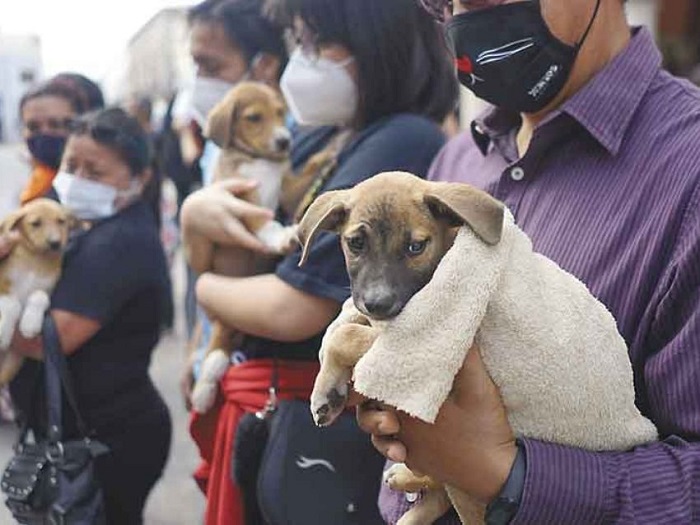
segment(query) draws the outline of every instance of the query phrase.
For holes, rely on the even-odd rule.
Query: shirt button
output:
[[[521,167],[517,166],[513,168],[512,168],[510,172],[510,177],[515,181],[521,181],[525,177],[525,173],[523,169]]]
[[[419,494],[414,492],[407,492],[405,495],[407,502],[412,503],[416,502],[418,498]]]

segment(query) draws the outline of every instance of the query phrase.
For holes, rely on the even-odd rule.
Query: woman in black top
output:
[[[98,470],[105,494],[109,522],[120,525],[141,523],[146,498],[161,474],[167,458],[171,437],[171,421],[167,408],[148,375],[151,354],[158,341],[161,315],[169,285],[166,263],[153,214],[141,198],[142,189],[150,177],[148,140],[136,121],[117,108],[88,114],[77,122],[68,140],[59,173],[53,184],[59,201],[86,225],[71,240],[65,256],[62,276],[52,296],[51,310],[73,379],[80,411],[97,438],[109,446],[111,453],[98,461]],[[35,432],[42,433],[45,429],[41,374],[39,362],[29,359],[10,386],[14,401]],[[28,355],[41,358],[41,340],[24,340],[17,334],[14,344]],[[67,438],[76,431],[71,412],[65,409]]]

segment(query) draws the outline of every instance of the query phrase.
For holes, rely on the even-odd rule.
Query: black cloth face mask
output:
[[[580,41],[574,47],[564,43],[551,33],[541,13],[540,2],[535,0],[500,5],[458,15],[448,22],[445,28],[446,41],[454,56],[460,82],[479,97],[498,107],[522,113],[537,113],[546,107],[561,91],[569,77],[577,56],[596,18],[600,5],[598,0],[590,22]]]

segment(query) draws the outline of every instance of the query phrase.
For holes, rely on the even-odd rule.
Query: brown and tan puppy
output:
[[[19,232],[19,240],[9,255],[0,262],[0,385],[6,384],[14,377],[22,363],[22,356],[8,351],[17,325],[24,338],[36,337],[41,331],[44,314],[49,306],[49,296],[60,275],[63,252],[73,220],[68,212],[56,202],[48,199],[38,199],[30,202],[4,219],[0,225],[0,234],[5,235],[11,232]]]
[[[349,314],[341,313],[339,327],[330,326],[324,344],[325,349],[311,402],[315,420],[322,426],[330,424],[345,407],[352,368],[372,345],[378,334],[377,329],[370,326],[370,321],[385,321],[397,316],[414,294],[428,283],[441,260],[452,245],[459,227],[469,225],[479,237],[490,245],[498,242],[503,221],[503,205],[487,194],[467,185],[429,182],[409,174],[396,172],[380,174],[350,189],[331,192],[321,195],[312,205],[299,224],[299,237],[304,249],[300,265],[315,235],[324,230],[339,233],[352,286],[352,297],[356,310]],[[416,475],[400,463],[385,473],[385,481],[394,489],[409,492],[427,491],[422,501],[401,519],[401,525],[432,523],[450,507],[450,501],[443,487],[428,477]]]
[[[236,85],[210,112],[204,134],[222,149],[215,168],[214,182],[236,178],[257,181],[259,186],[241,198],[274,211],[280,203],[283,180],[290,170],[289,153],[291,138],[285,124],[285,106],[279,94],[267,85],[255,82],[243,82]],[[244,249],[216,246],[205,238],[190,239],[188,241],[188,259],[198,273],[209,271],[226,276],[247,276],[271,270],[271,257],[262,257]],[[192,406],[198,413],[206,413],[215,400],[217,384],[228,366],[234,333],[216,320],[213,324],[212,335],[200,376],[192,393]],[[244,225],[275,253],[284,254],[296,246],[296,228],[283,226],[278,221],[260,221],[248,220]]]

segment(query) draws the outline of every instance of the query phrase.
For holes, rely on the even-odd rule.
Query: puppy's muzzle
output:
[[[364,294],[361,298],[358,306],[360,310],[373,319],[382,320],[388,319],[397,316],[401,309],[401,306],[396,295],[392,293],[379,290],[371,290]]]
[[[273,142],[273,147],[275,152],[280,154],[282,153],[286,153],[290,150],[291,142],[291,136],[289,132],[286,128],[277,128],[274,133]]]

